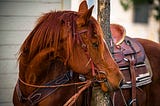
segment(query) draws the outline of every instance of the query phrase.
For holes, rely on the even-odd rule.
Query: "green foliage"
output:
[[[125,11],[126,11],[131,7],[133,0],[120,0],[120,3]]]

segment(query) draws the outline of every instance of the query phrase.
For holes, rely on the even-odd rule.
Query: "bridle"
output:
[[[81,47],[83,50],[88,59],[88,61],[86,65],[85,66],[85,67],[89,65],[90,63],[91,67],[92,75],[94,78],[94,82],[96,82],[101,83],[101,82],[106,84],[109,90],[109,92],[114,90],[113,89],[110,83],[107,79],[108,78],[105,79],[97,80],[96,75],[99,76],[101,75],[99,74],[106,76],[106,72],[104,71],[99,70],[99,69],[96,65],[95,63],[94,65],[94,62],[89,54],[89,52],[87,46],[84,42],[81,36],[81,34],[85,33],[88,34],[88,29],[84,29],[77,32],[74,32],[74,36],[77,36],[80,44],[81,44]],[[76,29],[72,30],[75,31],[75,30]],[[105,44],[106,44],[106,43],[104,40]],[[75,28],[74,26],[73,28]]]
[[[92,84],[96,82],[100,83],[102,82],[106,83],[109,89],[109,91],[111,91],[113,90],[111,84],[106,80],[108,79],[97,80],[95,76],[98,75],[102,74],[106,76],[106,73],[104,71],[100,71],[96,65],[95,66],[94,62],[91,57],[88,50],[87,46],[84,42],[81,36],[81,34],[85,33],[88,34],[88,29],[84,29],[76,32],[75,28],[74,30],[73,28],[73,35],[77,37],[78,37],[78,41],[82,48],[84,52],[88,59],[88,61],[85,66],[86,68],[89,64],[91,65],[92,75],[95,78],[92,80],[87,80],[83,82],[69,83],[67,83],[71,80],[72,76],[70,71],[68,72],[67,72],[61,76],[60,76],[54,80],[49,83],[48,83],[44,85],[38,85],[26,83],[27,82],[23,81],[19,76],[18,81],[16,87],[17,94],[20,101],[21,102],[28,101],[33,105],[39,102],[50,94],[55,92],[59,87],[63,87],[70,86],[79,85],[84,86],[67,101],[64,106],[71,106],[76,101],[79,96],[85,89],[89,88]],[[40,91],[44,91],[43,90],[37,91],[35,95],[34,92],[26,98],[24,97],[23,96],[19,87],[19,83],[20,83],[26,86],[41,89],[54,89],[51,91],[46,95],[40,99],[35,100],[35,98],[41,96]],[[57,80],[61,80],[60,81],[57,85]],[[74,28],[76,27],[71,27]],[[33,96],[33,100],[32,98]]]

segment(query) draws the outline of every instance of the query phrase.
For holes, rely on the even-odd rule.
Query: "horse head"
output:
[[[104,41],[102,29],[96,20],[91,16],[93,7],[89,8],[89,10],[86,1],[83,1],[80,5],[78,12],[70,11],[64,11],[50,12],[45,14],[41,17],[39,19],[36,26],[26,39],[22,45],[20,50],[19,63],[19,71],[20,69],[19,77],[24,81],[30,84],[41,84],[51,80],[53,78],[59,74],[57,73],[63,73],[61,70],[68,69],[70,69],[77,73],[82,74],[88,79],[92,79],[96,78],[100,83],[104,91],[108,91],[108,87],[114,90],[118,88],[123,77],[117,65],[113,59],[107,46]],[[55,75],[55,70],[52,66],[56,69],[59,61],[61,65],[60,64],[59,68],[66,67],[58,71]],[[25,91],[29,93],[29,88]],[[30,87],[31,88],[30,93],[34,89]],[[107,80],[108,84],[105,84]]]
[[[88,9],[88,7],[86,1],[83,1],[80,5],[78,12],[74,13],[76,15],[70,16],[66,16],[69,14],[65,14],[62,18],[61,16],[64,26],[62,27],[64,27],[62,31],[62,37],[61,41],[64,41],[63,44],[66,47],[63,47],[68,54],[66,54],[65,60],[67,65],[73,70],[78,73],[85,75],[87,78],[91,79],[95,78],[99,80],[107,80],[109,84],[109,88],[108,90],[108,86],[104,83],[101,83],[102,89],[105,91],[112,90],[110,89],[114,90],[118,88],[123,78],[123,76],[120,71],[118,66],[115,62],[111,55],[109,50],[104,40],[103,36],[103,32],[100,26],[96,20],[91,16],[92,12],[93,6],[92,7]],[[66,33],[67,31],[70,32],[68,36]],[[66,17],[70,17],[70,19],[66,19]],[[66,28],[65,24],[68,24],[67,28]],[[73,20],[71,21],[68,20]]]

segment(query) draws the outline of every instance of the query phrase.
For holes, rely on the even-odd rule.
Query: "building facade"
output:
[[[18,53],[20,46],[31,31],[34,27],[37,19],[39,17],[44,13],[51,11],[60,10],[70,10],[71,6],[71,1],[69,0],[0,0],[0,106],[13,106],[12,102],[12,98],[14,87],[16,83],[18,76],[18,65],[17,61]]]

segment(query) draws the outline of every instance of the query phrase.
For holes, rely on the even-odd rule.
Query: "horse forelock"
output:
[[[37,24],[35,27],[26,39],[22,45],[20,49],[20,54],[19,59],[21,59],[21,55],[24,54],[26,54],[29,62],[37,53],[38,53],[42,50],[46,48],[54,48],[56,53],[57,51],[57,49],[60,43],[61,34],[62,28],[62,21],[69,20],[67,21],[71,20],[70,17],[66,17],[66,15],[64,14],[68,13],[68,15],[72,15],[71,12],[67,11],[59,11],[57,12],[50,12],[45,14],[41,17],[38,19]],[[64,27],[69,29],[63,29],[70,31],[69,26],[70,25],[67,26],[69,27]],[[69,48],[71,48],[70,46]],[[66,33],[67,35],[67,32]]]

